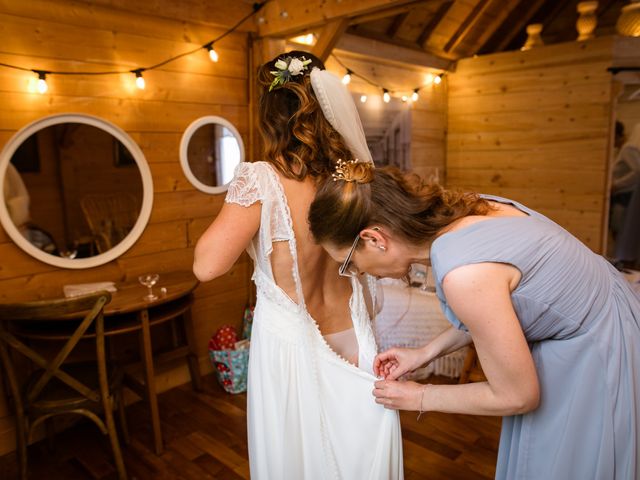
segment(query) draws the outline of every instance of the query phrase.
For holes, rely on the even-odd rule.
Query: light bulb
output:
[[[342,79],[342,83],[345,85],[347,85],[350,83],[351,79],[351,71],[347,69],[346,73],[343,77]]]
[[[47,92],[48,90],[48,86],[46,80],[46,73],[44,72],[37,72],[38,76],[38,79],[36,88],[38,92],[38,93],[43,94]]]
[[[361,95],[360,98],[361,103],[366,103],[367,99],[367,95]]]
[[[401,98],[402,101],[405,102],[409,99],[408,98],[406,95],[403,95]]]
[[[210,56],[211,61],[216,62],[218,62],[219,58],[219,56],[215,49],[214,50],[213,45],[210,45],[208,48],[209,58]]]
[[[436,84],[436,85],[441,83],[442,79],[442,74],[440,74],[433,79],[433,83]]]
[[[418,89],[415,89],[412,94],[411,96],[411,100],[414,102],[416,102],[419,98]]]
[[[138,89],[143,90],[145,89],[146,84],[141,71],[136,71],[138,72],[134,72],[136,77],[136,78],[135,82]]]
[[[425,77],[425,79],[424,84],[426,85],[431,84],[434,80],[434,75],[431,73],[427,73]]]
[[[387,89],[383,89],[383,99],[385,103],[389,103],[391,99],[391,97]]]

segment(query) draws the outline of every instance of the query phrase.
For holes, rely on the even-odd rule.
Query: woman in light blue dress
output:
[[[451,192],[436,185],[424,185],[417,178],[389,168],[374,169],[364,163],[342,163],[333,177],[319,189],[309,214],[311,232],[335,260],[343,263],[341,270],[346,276],[364,272],[380,276],[403,277],[413,263],[431,261],[442,307],[452,327],[420,349],[392,349],[377,355],[373,370],[383,378],[375,384],[375,401],[393,409],[504,416],[495,478],[549,480],[588,479],[640,479],[640,300],[617,270],[552,220],[514,201],[497,197]],[[473,341],[488,381],[462,385],[423,385],[398,379],[406,373]]]

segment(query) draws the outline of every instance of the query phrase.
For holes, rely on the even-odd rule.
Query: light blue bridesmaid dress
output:
[[[499,449],[496,479],[565,480],[580,479],[625,480],[640,479],[640,299],[618,271],[561,227],[542,215],[516,202],[486,195],[486,199],[514,205],[529,216],[491,218],[443,235],[434,241],[431,251],[431,259],[437,284],[436,289],[446,316],[456,328],[466,329],[448,306],[442,290],[442,282],[447,273],[462,265],[484,262],[498,262],[514,265],[522,274],[521,281],[510,297],[531,350],[541,386],[540,407],[528,414],[504,417]]]

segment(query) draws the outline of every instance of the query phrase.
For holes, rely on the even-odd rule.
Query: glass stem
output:
[[[148,286],[148,296],[151,297],[153,296],[152,290],[152,286]]]

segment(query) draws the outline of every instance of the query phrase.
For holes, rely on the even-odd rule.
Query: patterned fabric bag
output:
[[[210,340],[208,348],[210,359],[215,369],[216,376],[218,381],[225,391],[233,394],[245,392],[247,388],[247,382],[249,351],[248,342],[237,342],[237,336],[235,330],[232,326],[227,325],[220,328],[213,336]]]
[[[250,340],[251,338],[251,332],[253,320],[254,306],[246,306],[243,316],[243,323],[242,338]]]

